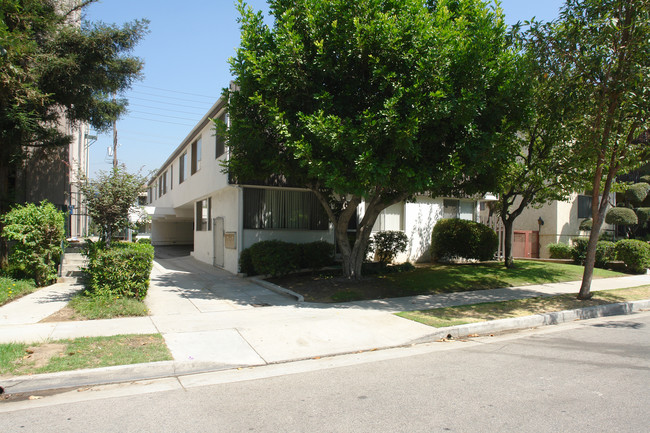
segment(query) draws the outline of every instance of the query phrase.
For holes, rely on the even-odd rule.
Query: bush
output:
[[[555,259],[572,259],[572,248],[570,245],[562,243],[551,243],[553,244],[548,244],[547,248],[548,248],[550,254],[550,258]]]
[[[136,243],[145,244],[151,244],[151,239],[149,238],[138,238],[136,241]]]
[[[239,268],[240,272],[248,275],[249,276],[257,275],[257,274],[253,265],[251,253],[250,248],[245,248],[247,249],[242,250],[241,255],[240,253]]]
[[[610,241],[602,240],[597,242],[596,246],[595,263],[595,267],[602,268],[606,268],[608,264],[616,258],[615,247],[615,243]]]
[[[593,222],[591,218],[587,218],[582,221],[579,226],[579,230],[584,231],[591,231],[593,224]]]
[[[2,221],[5,226],[1,235],[8,241],[12,241],[9,262],[13,273],[21,274],[34,279],[37,286],[44,286],[56,280],[57,276],[57,266],[60,259],[61,245],[65,235],[64,226],[64,213],[57,210],[55,206],[47,201],[43,201],[38,206],[32,203],[17,206],[2,217]]]
[[[254,272],[258,274],[276,276],[285,275],[299,268],[301,249],[298,245],[277,240],[270,240],[256,243],[249,248]]]
[[[648,207],[641,207],[636,209],[636,214],[638,219],[638,223],[641,227],[645,227],[646,225],[650,220],[650,208]]]
[[[629,271],[636,273],[645,273],[647,268],[650,266],[650,245],[647,243],[639,240],[631,239],[627,239],[616,242],[616,255],[618,259],[623,261]]]
[[[625,191],[625,198],[634,206],[639,206],[643,202],[650,191],[650,184],[644,182],[640,182],[632,185]]]
[[[634,211],[631,209],[623,207],[617,207],[611,209],[607,212],[605,220],[607,224],[622,225],[628,226],[631,225],[635,225],[638,223],[638,219]]]
[[[87,249],[88,264],[85,270],[88,276],[87,291],[92,296],[111,298],[118,297],[133,298],[141,300],[146,296],[149,285],[149,279],[153,264],[154,248],[149,244],[127,243],[115,243],[105,248],[102,243],[90,243]]]
[[[434,260],[444,259],[461,258],[483,260],[481,261],[493,259],[498,247],[498,237],[494,231],[487,226],[471,221],[456,219],[441,219],[435,224],[432,234],[432,243],[431,252]]]
[[[386,264],[391,263],[398,253],[405,252],[408,242],[406,234],[400,231],[380,231],[373,236],[373,244],[376,249],[378,259],[381,263]]]
[[[585,261],[588,241],[588,239],[582,238],[574,238],[572,241],[572,247],[571,251],[572,257],[575,263],[580,265],[584,265]]]
[[[300,261],[300,267],[315,270],[321,269],[321,268],[332,265],[334,261],[334,245],[324,241],[318,241],[309,243],[299,244],[301,250]]]

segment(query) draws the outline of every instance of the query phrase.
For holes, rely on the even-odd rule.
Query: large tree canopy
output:
[[[467,193],[492,187],[485,160],[506,158],[497,138],[509,125],[519,90],[513,77],[515,53],[509,49],[502,14],[480,0],[441,0],[436,2],[419,0],[272,0],[268,2],[275,25],[267,27],[262,16],[241,3],[241,45],[231,63],[237,90],[229,92],[230,127],[228,134],[231,156],[227,169],[241,182],[262,181],[279,174],[295,185],[310,188],[322,202],[335,228],[337,243],[342,254],[347,277],[359,277],[364,250],[374,222],[382,210],[417,193],[441,194],[461,184]],[[347,227],[363,201],[365,211],[352,246],[348,240]]]
[[[146,32],[146,21],[136,21],[120,27],[114,25],[81,23],[75,18],[83,8],[93,1],[62,2],[53,0],[6,0],[1,2],[0,45],[0,165],[0,212],[12,202],[11,185],[13,163],[20,160],[26,147],[41,147],[65,145],[70,139],[60,122],[86,122],[96,129],[104,130],[126,109],[126,100],[113,101],[112,95],[128,88],[139,77],[143,64],[139,59],[128,54]]]

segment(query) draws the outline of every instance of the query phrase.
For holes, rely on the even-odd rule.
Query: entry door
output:
[[[214,245],[213,264],[215,266],[223,268],[224,264],[224,220],[222,217],[218,217],[213,220]]]

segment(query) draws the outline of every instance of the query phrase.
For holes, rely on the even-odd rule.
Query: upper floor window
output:
[[[192,156],[191,165],[191,173],[192,175],[197,172],[200,168],[201,158],[201,150],[202,144],[200,138],[192,143],[191,148],[191,158]]]
[[[185,151],[179,158],[179,184],[184,182],[184,181],[187,177],[187,171],[188,167],[187,160],[187,151]]]
[[[215,158],[218,158],[225,153],[225,138],[222,132],[217,128],[216,135]],[[222,123],[225,128],[227,125],[226,115],[224,114],[217,119]]]
[[[173,190],[173,172],[174,174],[173,166],[173,162],[170,166],[170,181],[169,179],[170,186],[170,190]]]

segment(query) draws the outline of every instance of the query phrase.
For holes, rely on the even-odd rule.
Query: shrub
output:
[[[650,184],[644,182],[640,182],[632,185],[625,191],[625,198],[634,206],[639,206],[644,200],[648,194],[650,190]]]
[[[492,259],[498,248],[498,238],[495,232],[487,226],[471,221],[456,219],[441,219],[435,224],[432,234],[432,246],[431,248],[432,256],[435,260],[444,259],[449,259],[457,257],[469,259],[486,260]]]
[[[640,182],[642,182],[650,184],[650,174],[648,174],[640,177]]]
[[[396,273],[409,272],[415,269],[415,266],[411,263],[407,261],[400,264],[390,265],[392,266],[387,266],[386,271],[390,273]]]
[[[570,245],[562,243],[551,243],[553,244],[548,244],[547,248],[548,248],[550,255],[552,259],[572,259],[572,248]]]
[[[251,253],[250,248],[247,248],[241,251],[239,263],[240,272],[247,274],[248,276],[257,275],[257,274],[253,265]]]
[[[625,239],[616,243],[616,255],[618,259],[623,261],[628,270],[635,273],[645,273],[647,268],[650,266],[650,245],[647,243],[639,240],[631,239]]]
[[[638,219],[638,223],[641,227],[645,227],[646,225],[650,220],[650,208],[648,207],[641,207],[636,209],[636,214]]]
[[[378,258],[380,262],[386,264],[391,263],[398,254],[406,251],[408,240],[406,234],[400,231],[380,231],[373,236],[373,244],[376,249]]]
[[[300,259],[300,268],[307,268],[313,270],[317,270],[332,264],[334,260],[334,245],[324,241],[318,241],[309,243],[299,244],[301,250]]]
[[[597,242],[596,246],[595,261],[595,267],[601,268],[605,268],[612,261],[616,258],[615,247],[615,243],[610,241],[602,240]]]
[[[151,244],[151,239],[149,238],[138,238],[136,241],[136,243],[145,244]]]
[[[574,238],[572,241],[572,247],[571,251],[572,257],[575,263],[580,265],[584,265],[585,261],[588,241],[588,239],[582,238]]]
[[[255,244],[250,247],[251,260],[255,273],[266,275],[267,274],[274,276],[285,275],[298,269],[300,264],[300,255],[301,249],[298,245],[277,240],[271,240],[267,241],[262,241]]]
[[[16,206],[1,218],[5,226],[2,232],[2,236],[9,241],[13,241],[9,261],[14,272],[21,273],[35,280],[36,285],[40,287],[49,284],[57,278],[57,265],[59,261],[61,252],[61,243],[64,239],[64,213],[57,210],[55,206],[47,201],[43,201],[38,206],[32,203]]]
[[[593,222],[591,218],[587,218],[582,221],[579,226],[579,230],[584,231],[591,231],[593,224]]]
[[[154,248],[150,244],[127,243],[116,243],[104,248],[101,243],[93,243],[87,250],[88,264],[85,270],[88,276],[87,291],[90,295],[109,298],[116,297],[134,298],[142,301],[146,295],[149,285],[149,278],[153,264]]]
[[[605,220],[607,224],[624,225],[634,225],[638,223],[638,219],[634,211],[631,209],[623,207],[617,207],[611,209],[607,212]]]

